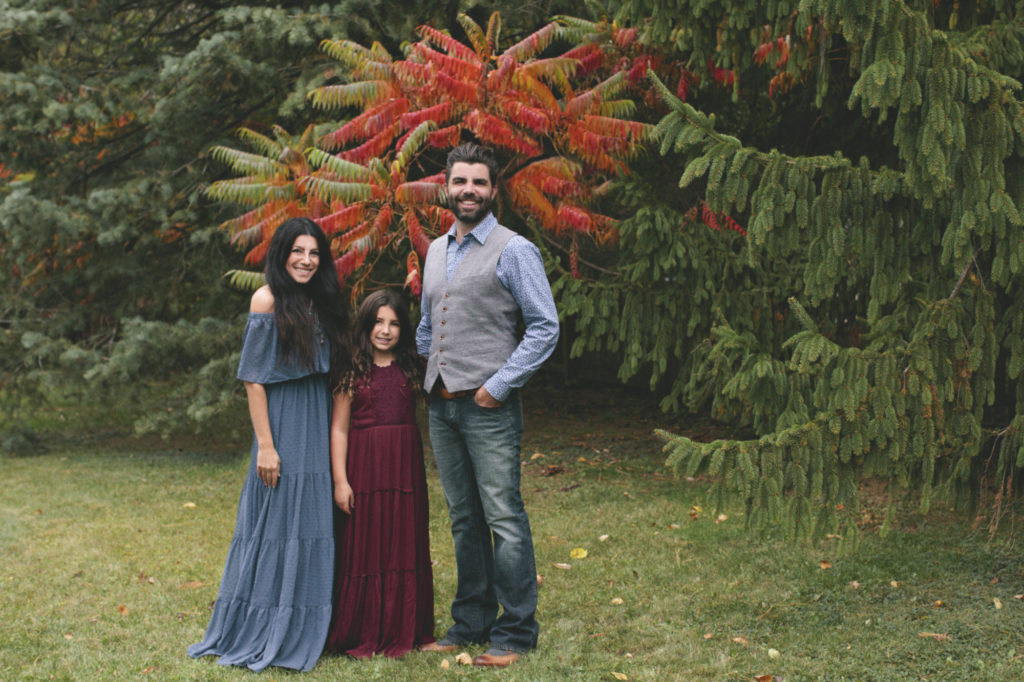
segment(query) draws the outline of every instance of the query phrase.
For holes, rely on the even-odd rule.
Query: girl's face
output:
[[[301,285],[309,282],[317,271],[320,261],[320,254],[318,248],[317,240],[312,235],[299,235],[293,243],[285,265],[286,272],[296,283]]]
[[[399,340],[400,332],[400,325],[396,312],[387,306],[380,306],[377,311],[376,320],[370,334],[371,344],[375,350],[384,353],[392,351]]]

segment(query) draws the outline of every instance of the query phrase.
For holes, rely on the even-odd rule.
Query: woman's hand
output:
[[[354,494],[350,485],[346,482],[335,483],[334,488],[334,500],[339,509],[345,513],[350,515],[354,507]]]
[[[280,477],[280,458],[274,447],[262,447],[258,449],[257,458],[257,474],[264,484],[271,488],[275,488]]]

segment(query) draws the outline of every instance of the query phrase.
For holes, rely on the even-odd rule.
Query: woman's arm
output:
[[[249,411],[257,442],[257,473],[261,480],[270,488],[276,487],[280,476],[280,458],[275,447],[270,427],[267,399],[265,387],[261,384],[248,382],[244,382],[248,400]],[[250,306],[250,313],[269,313],[274,311],[274,298],[268,286],[264,285],[253,294]]]
[[[347,451],[352,399],[352,394],[342,390],[335,395],[333,407],[330,440],[331,465],[334,484],[334,497],[336,505],[346,514],[350,514],[354,506],[354,494],[347,478]]]
[[[267,400],[265,387],[261,384],[248,382],[244,382],[248,400],[249,411],[254,430],[257,443],[257,473],[261,480],[270,488],[276,487],[280,476],[280,458],[275,447],[270,427]]]

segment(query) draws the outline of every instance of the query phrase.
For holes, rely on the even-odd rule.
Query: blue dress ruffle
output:
[[[278,339],[274,313],[249,313],[237,378],[265,385],[272,436],[282,464],[278,487],[270,490],[256,474],[257,442],[253,440],[250,465],[240,498],[235,529],[213,613],[203,641],[188,648],[189,656],[217,655],[219,664],[245,666],[257,672],[270,665],[302,670],[312,670],[322,652],[331,617],[334,558],[333,491],[329,449],[331,399],[326,376],[329,366],[329,342],[321,336],[314,368],[310,369],[281,359]]]

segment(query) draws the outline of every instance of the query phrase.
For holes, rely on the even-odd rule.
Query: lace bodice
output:
[[[375,426],[407,424],[415,424],[415,405],[411,388],[401,369],[395,362],[383,368],[373,364],[370,377],[357,385],[352,407],[351,422],[352,428],[365,428]]]

